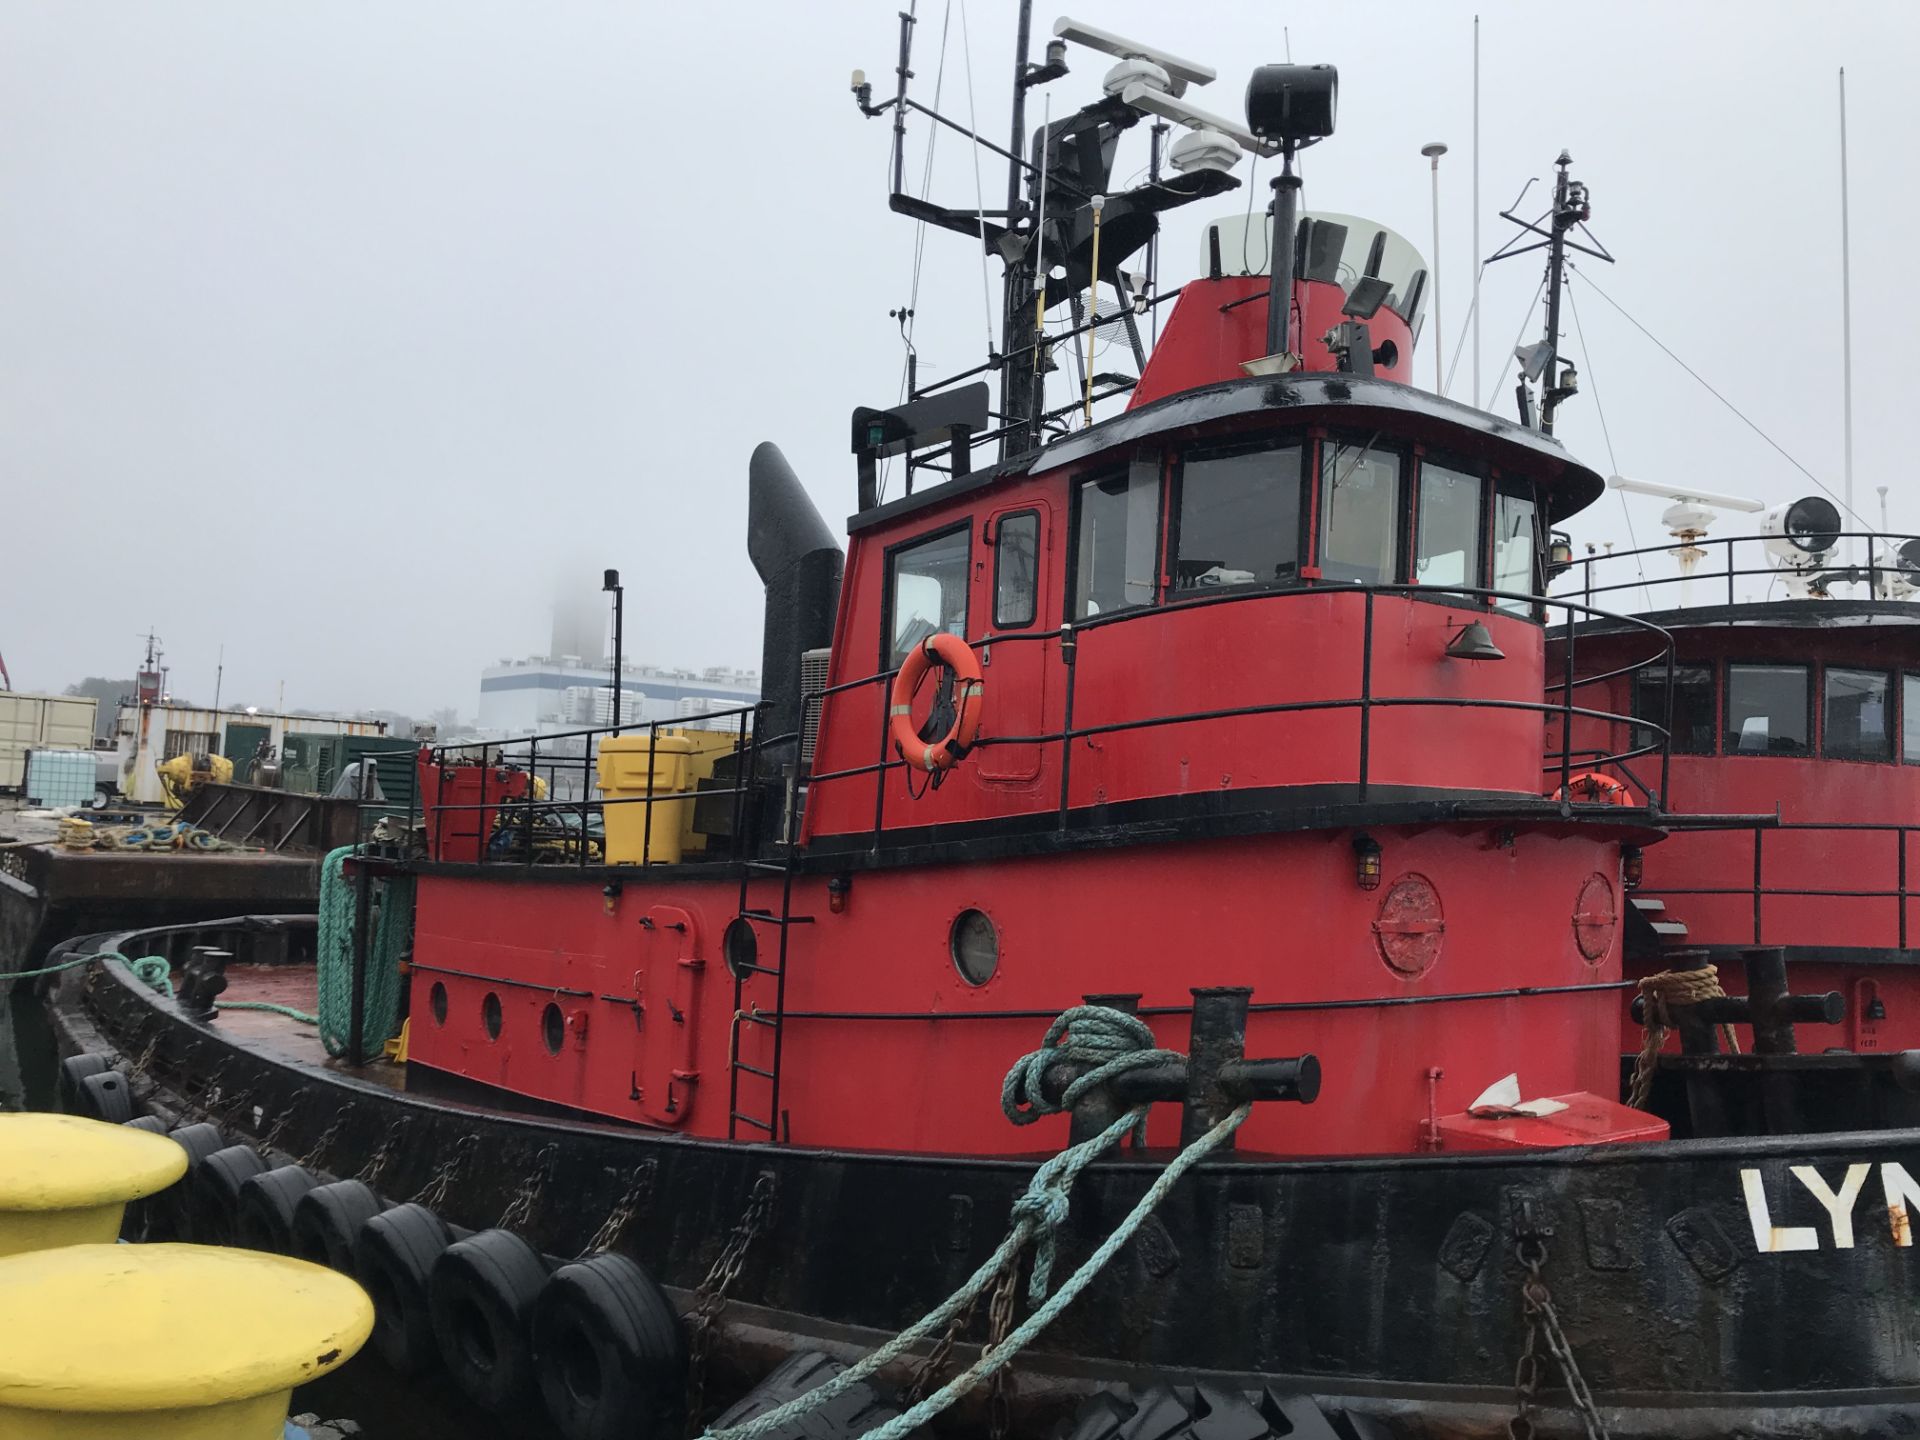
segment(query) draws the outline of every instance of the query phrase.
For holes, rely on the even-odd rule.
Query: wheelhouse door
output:
[[[1051,508],[1036,499],[1006,506],[986,516],[974,581],[976,614],[987,617],[986,642],[981,647],[986,705],[982,734],[996,740],[977,752],[980,781],[995,786],[1030,786],[1039,779],[1045,746],[1037,742],[998,744],[1000,737],[1037,736],[1047,725],[1046,692],[1059,659],[1054,620],[1046,611],[1052,591],[1049,560],[1053,533]]]

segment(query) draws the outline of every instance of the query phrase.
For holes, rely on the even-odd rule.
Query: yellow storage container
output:
[[[711,777],[716,762],[737,748],[737,733],[713,731],[662,731],[656,737],[645,731],[602,738],[597,757],[597,785],[606,801],[638,801],[645,797],[687,797],[682,799],[655,798],[654,803],[609,803],[603,809],[606,860],[609,864],[678,863],[686,852],[704,850],[706,837],[694,829],[694,793],[700,780]]]

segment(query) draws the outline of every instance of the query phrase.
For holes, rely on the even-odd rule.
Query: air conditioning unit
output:
[[[801,727],[800,756],[802,766],[810,768],[813,763],[822,707],[822,693],[829,683],[831,648],[820,648],[802,652],[800,667],[800,687],[803,703]]]

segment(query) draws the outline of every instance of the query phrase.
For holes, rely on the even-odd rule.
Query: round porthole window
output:
[[[563,1047],[565,1036],[565,1021],[563,1013],[557,1003],[549,1003],[544,1009],[542,1026],[545,1045],[551,1055],[558,1055]]]
[[[484,998],[482,1006],[482,1014],[483,1024],[490,1040],[498,1040],[502,1027],[502,1009],[498,994],[489,991]]]
[[[744,982],[752,974],[757,961],[757,938],[752,921],[738,916],[727,925],[722,938],[723,956],[730,972],[736,980]]]
[[[430,990],[430,1009],[436,1026],[444,1025],[448,1011],[448,994],[443,982],[435,981]]]
[[[996,928],[988,915],[979,909],[966,909],[957,914],[950,931],[950,954],[956,970],[968,984],[978,986],[986,984],[996,973],[999,960],[999,948]]]

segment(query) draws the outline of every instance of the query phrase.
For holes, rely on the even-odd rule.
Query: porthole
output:
[[[969,908],[957,914],[950,929],[949,944],[951,959],[958,974],[970,985],[982,986],[992,979],[997,970],[999,959],[999,949],[997,931],[990,917],[984,911]]]
[[[443,982],[435,981],[430,989],[430,1010],[436,1026],[444,1026],[448,1013],[448,994]]]
[[[555,1003],[549,1002],[544,1009],[542,1024],[543,1038],[549,1054],[558,1055],[563,1047],[565,1036],[565,1019],[561,1008]]]
[[[757,963],[757,938],[753,922],[743,917],[736,917],[725,929],[722,939],[723,952],[726,964],[736,981],[745,982],[752,973]]]
[[[502,1024],[502,1009],[498,994],[489,991],[484,998],[482,1006],[482,1018],[489,1040],[497,1040],[501,1034]]]

